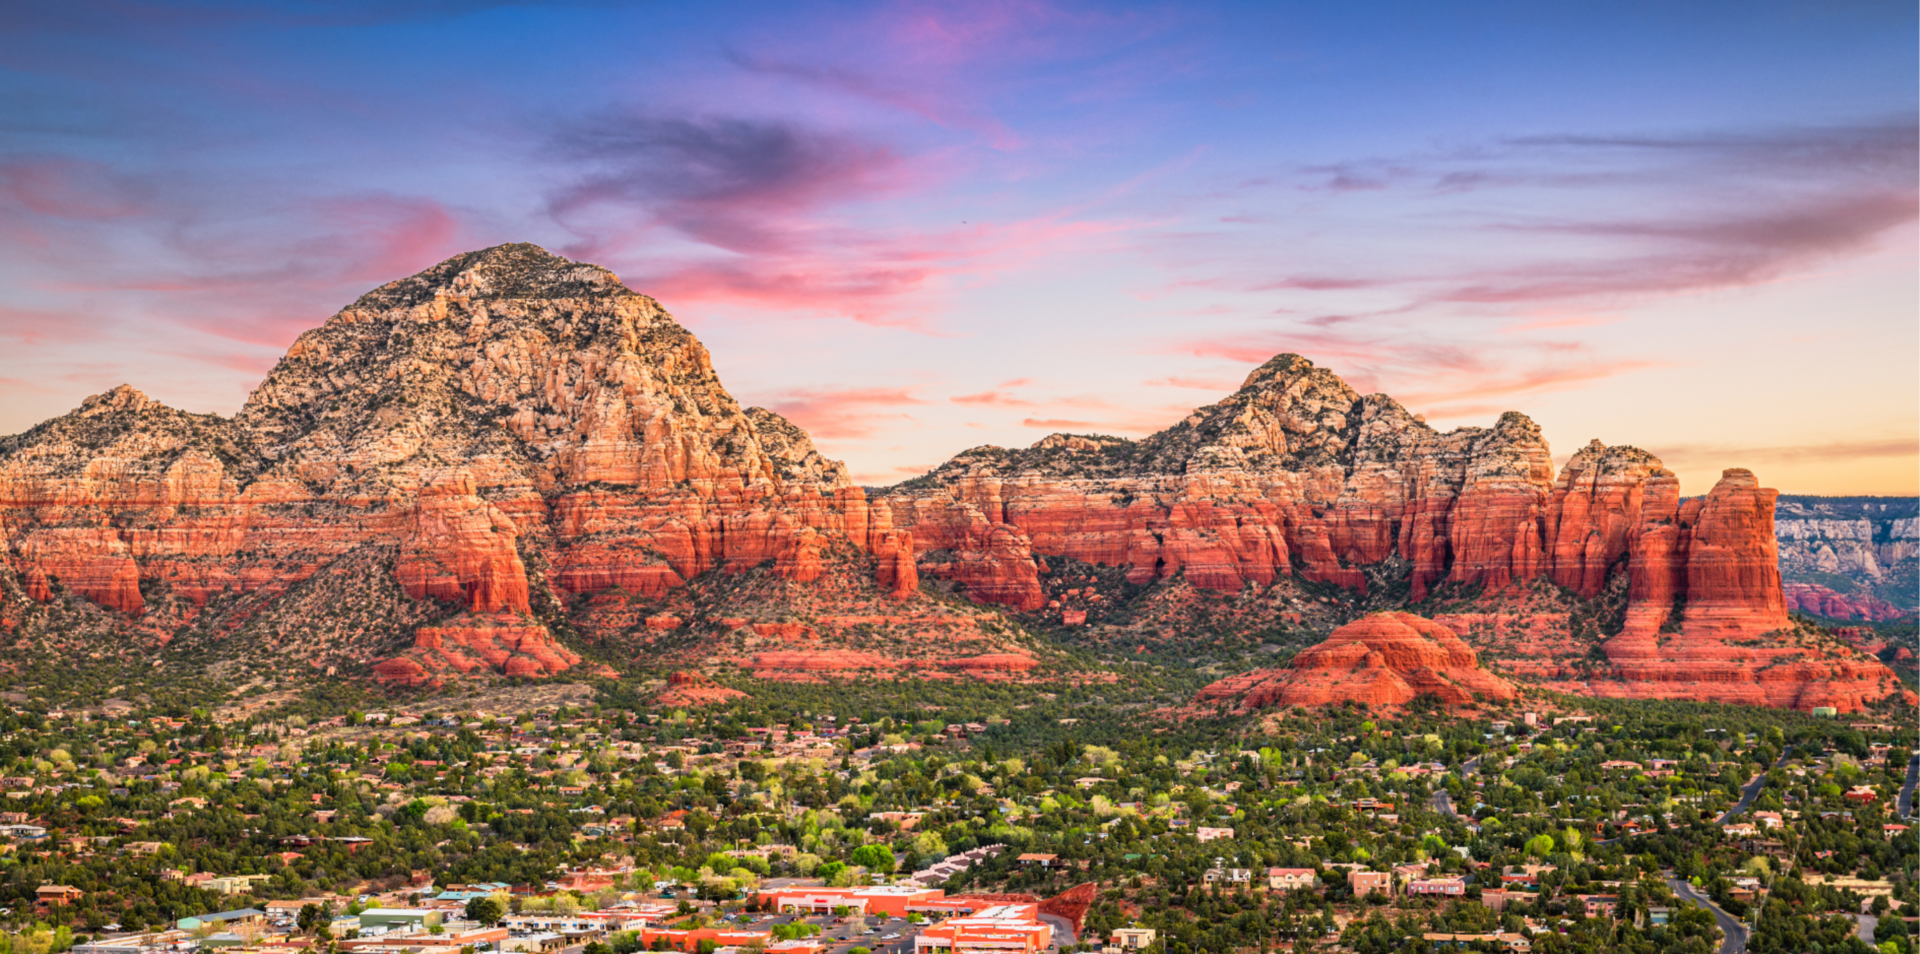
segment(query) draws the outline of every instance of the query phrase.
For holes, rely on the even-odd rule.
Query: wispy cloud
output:
[[[889,424],[912,420],[911,416],[893,410],[903,406],[922,405],[928,403],[913,394],[911,388],[858,388],[854,389],[802,389],[788,391],[765,403],[768,407],[800,426],[816,438],[843,439],[867,438]]]
[[[1920,438],[1903,437],[1878,440],[1835,441],[1763,446],[1746,446],[1715,444],[1678,444],[1648,447],[1669,466],[1743,466],[1749,463],[1840,463],[1845,461],[1890,458],[1920,458]]]

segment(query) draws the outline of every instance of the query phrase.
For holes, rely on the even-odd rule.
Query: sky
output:
[[[1120,3],[517,3],[506,0],[0,1],[0,433],[16,433],[123,382],[185,410],[233,413],[293,339],[371,288],[467,250],[520,240],[611,268],[701,337],[734,396],[785,413],[866,484],[893,484],[981,443],[1023,447],[1057,430],[1143,436],[1223,397],[1272,354],[1294,351],[1450,430],[1520,409],[1541,424],[1559,462],[1591,439],[1652,450],[1697,494],[1735,466],[1790,494],[1920,493],[1919,14],[1910,2]]]

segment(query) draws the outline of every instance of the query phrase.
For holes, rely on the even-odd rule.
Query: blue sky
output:
[[[897,481],[976,443],[1024,445],[1056,429],[1143,435],[1224,394],[1267,355],[1294,350],[1447,426],[1490,423],[1505,408],[1540,420],[1561,459],[1592,437],[1654,450],[1697,492],[1732,465],[1792,492],[1916,492],[1920,338],[1916,338],[1916,14],[1912,3],[1575,4],[880,4],[148,3],[77,1],[0,4],[0,428],[16,432],[123,381],[189,410],[234,411],[292,338],[372,287],[466,249],[522,240],[611,267],[701,335],[735,396],[784,411],[870,483]]]

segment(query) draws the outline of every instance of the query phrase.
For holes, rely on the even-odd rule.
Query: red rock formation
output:
[[[60,589],[131,616],[143,613],[142,581],[203,606],[216,594],[263,594],[269,601],[352,553],[379,552],[408,597],[458,603],[476,615],[525,614],[543,585],[563,600],[610,590],[658,598],[715,567],[739,570],[770,563],[794,581],[815,578],[824,549],[845,544],[874,553],[874,575],[901,600],[918,593],[911,533],[887,525],[838,464],[821,457],[803,431],[763,409],[743,409],[721,388],[706,350],[652,300],[628,291],[606,270],[560,259],[531,246],[504,246],[461,256],[373,291],[299,339],[234,418],[184,414],[125,388],[91,398],[77,412],[0,443],[0,525],[7,559],[33,598],[48,602]],[[480,650],[448,642],[439,650],[416,649],[380,670],[384,681],[413,684],[459,671]],[[515,675],[544,675],[566,668],[565,656],[511,651],[489,669]],[[167,643],[182,617],[175,613],[143,623],[155,642]],[[1012,592],[977,574],[982,593]]]
[[[1900,620],[1912,617],[1913,613],[1870,594],[1858,593],[1842,594],[1822,585],[1802,583],[1785,583],[1784,596],[1789,609],[1831,619],[1885,622]]]
[[[712,680],[700,674],[682,671],[672,673],[668,679],[668,687],[653,699],[657,706],[700,706],[724,703],[748,697],[744,692],[715,684]]]
[[[911,532],[887,530],[875,533],[873,550],[877,563],[877,581],[880,586],[889,590],[895,598],[904,599],[917,595],[919,583],[915,552]]]
[[[460,602],[479,613],[530,613],[527,574],[516,549],[516,524],[503,512],[475,496],[472,476],[464,472],[441,475],[418,493],[413,510],[406,518],[396,574],[409,596],[418,599],[431,597]]]
[[[411,652],[375,665],[376,678],[384,683],[410,686],[440,681],[441,677],[469,674],[484,670],[511,677],[541,678],[565,672],[580,663],[580,657],[555,641],[546,628],[514,615],[469,616],[416,630]]]
[[[936,470],[927,485],[885,496],[893,526],[912,529],[921,552],[942,554],[926,571],[967,581],[975,597],[1031,610],[1040,605],[1038,581],[1013,554],[1023,550],[1127,567],[1135,584],[1182,576],[1197,586],[1228,592],[1293,574],[1296,559],[1305,578],[1364,590],[1364,567],[1400,553],[1414,563],[1414,599],[1443,579],[1495,588],[1539,574],[1546,566],[1542,528],[1552,476],[1549,454],[1536,426],[1520,414],[1506,414],[1493,429],[1468,428],[1441,435],[1383,395],[1359,396],[1332,374],[1295,355],[1281,355],[1253,372],[1238,393],[1141,442],[1053,434],[1024,451],[976,447]],[[1005,526],[1017,536],[1007,541],[988,529]]]
[[[1422,695],[1432,695],[1451,706],[1473,705],[1476,695],[1487,702],[1514,699],[1515,691],[1510,683],[1479,668],[1477,655],[1446,626],[1407,613],[1378,613],[1335,629],[1326,641],[1300,653],[1288,669],[1259,670],[1214,683],[1199,692],[1201,702],[1232,702],[1237,710],[1248,711],[1275,706],[1336,704],[1350,700],[1376,706],[1400,706]]]
[[[1734,638],[1770,632],[1788,625],[1773,524],[1775,490],[1760,488],[1752,472],[1742,469],[1728,469],[1706,499],[1693,528],[1688,546],[1686,604],[1687,633]]]
[[[1632,447],[1608,448],[1596,440],[1574,455],[1560,475],[1551,501],[1547,532],[1551,553],[1551,577],[1556,583],[1589,599],[1601,593],[1612,570],[1629,554],[1635,539],[1647,529],[1644,513],[1651,483],[1655,508],[1670,508],[1677,500],[1677,483],[1653,456]]]

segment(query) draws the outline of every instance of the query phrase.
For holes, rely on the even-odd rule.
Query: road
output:
[[[1920,754],[1916,754],[1909,762],[1905,781],[1897,800],[1897,808],[1900,815],[1910,818],[1914,816],[1914,798],[1917,785],[1920,785]]]
[[[1446,816],[1457,819],[1463,819],[1452,806],[1450,795],[1444,788],[1438,788],[1433,794],[1431,803],[1434,810]],[[1475,774],[1480,757],[1476,756],[1459,766],[1458,770],[1463,777]]]
[[[1745,954],[1748,940],[1748,930],[1744,923],[1733,917],[1705,896],[1699,893],[1688,883],[1674,878],[1669,878],[1666,883],[1682,899],[1704,907],[1713,917],[1723,933],[1723,941],[1719,954]]]
[[[1754,777],[1742,790],[1742,799],[1718,819],[1717,824],[1725,824],[1748,809],[1765,783],[1766,775],[1762,772]],[[1773,768],[1781,768],[1791,755],[1793,749],[1790,745],[1781,755]]]

